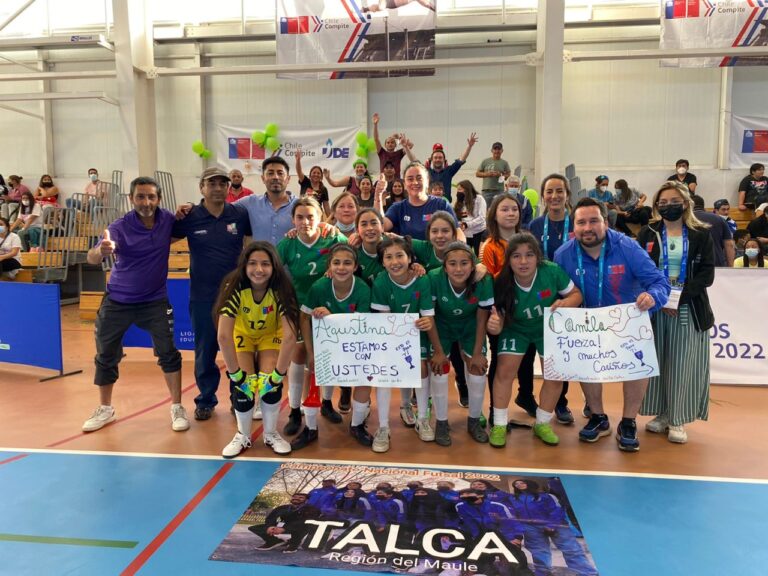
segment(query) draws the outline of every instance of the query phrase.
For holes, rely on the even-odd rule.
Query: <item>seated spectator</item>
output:
[[[230,182],[226,198],[226,203],[233,203],[240,199],[253,194],[252,190],[242,185],[244,179],[241,170],[234,169],[229,172]]]
[[[617,211],[614,202],[614,197],[609,188],[609,178],[605,175],[599,175],[595,178],[596,186],[588,192],[588,196],[604,204],[607,210],[609,224],[611,228],[616,228]]]
[[[323,174],[327,182],[334,187],[344,187],[346,191],[350,192],[356,196],[360,195],[359,183],[363,176],[368,175],[368,169],[367,162],[361,158],[357,158],[353,163],[354,176],[345,176],[335,180],[331,175],[328,169],[323,169]]]
[[[736,249],[735,257],[738,258],[742,257],[746,246],[746,242],[750,240],[750,233],[746,230],[738,230],[734,233],[735,251]]]
[[[43,208],[47,206],[58,206],[59,188],[53,183],[52,176],[45,174],[40,179],[38,187],[34,194],[35,201]]]
[[[404,185],[402,180],[397,179],[391,183],[391,186],[388,185],[389,191],[389,195],[385,199],[384,210],[387,210],[394,204],[405,199],[405,194]]]
[[[88,172],[89,182],[84,189],[84,193],[88,198],[88,203],[86,207],[90,211],[97,206],[103,205],[104,195],[104,189],[100,182],[97,168],[89,168]],[[78,210],[83,210],[84,208],[78,199],[68,198],[65,202],[66,208],[74,208]]]
[[[691,195],[694,196],[697,186],[697,179],[695,175],[689,172],[689,162],[685,159],[679,159],[676,163],[676,173],[671,175],[666,179],[669,181],[674,181],[683,183],[687,186]]]
[[[444,197],[445,195],[444,187],[443,183],[439,181],[435,181],[430,184],[430,190],[429,195],[437,197]]]
[[[650,219],[651,213],[651,208],[643,205],[647,198],[645,194],[641,193],[634,188],[630,188],[625,179],[620,179],[615,182],[615,192],[614,201],[617,212],[616,229],[631,237],[635,236],[626,224],[631,223],[639,224],[643,226],[647,225]]]
[[[336,198],[331,205],[331,214],[327,222],[334,225],[344,234],[348,236],[355,231],[355,221],[358,208],[358,202],[356,196],[350,192],[344,192]]]
[[[18,218],[11,224],[11,232],[15,232],[19,237],[21,241],[22,250],[27,252],[32,251],[36,252],[39,248],[42,229],[42,219],[41,214],[42,208],[39,202],[36,202],[33,194],[29,191],[22,194],[21,202],[21,206],[18,213]]]
[[[750,174],[742,179],[739,185],[739,210],[745,210],[757,206],[768,201],[768,177],[765,176],[765,166],[761,163],[755,163],[750,166]]]
[[[0,197],[4,196],[8,194],[8,188],[5,180],[2,175],[1,173],[0,175]]]
[[[459,224],[466,237],[466,242],[474,251],[476,255],[479,255],[480,244],[485,234],[486,228],[486,218],[487,208],[484,196],[478,193],[472,183],[468,180],[464,180],[458,183],[456,190],[456,200],[454,206],[454,210],[459,220]]]
[[[768,202],[759,205],[755,210],[755,217],[759,217],[759,216],[763,215],[768,207]]]
[[[763,210],[763,213],[754,219],[748,224],[747,229],[751,237],[759,242],[762,251],[765,253],[768,248],[768,216]]]
[[[732,234],[736,233],[738,226],[736,222],[729,216],[730,209],[730,205],[728,199],[721,199],[714,202],[714,213],[722,217],[726,222]]]
[[[22,183],[23,177],[16,175],[11,175],[8,179],[9,188],[8,193],[4,198],[1,211],[2,217],[3,217],[9,220],[15,219],[19,208],[21,197],[23,192],[29,192],[29,188]]]
[[[733,240],[732,234],[727,224],[721,216],[706,211],[704,199],[701,196],[697,195],[692,197],[693,205],[693,212],[697,219],[702,222],[709,225],[708,231],[713,240],[714,248],[714,265],[717,267],[732,267],[735,257],[735,244]]]
[[[520,224],[522,228],[527,229],[534,216],[533,208],[529,200],[523,193],[519,176],[512,174],[507,179],[505,183],[505,192],[513,196],[518,202],[521,208],[521,217]]]
[[[13,280],[21,267],[21,260],[19,255],[21,250],[21,241],[18,235],[10,231],[10,224],[6,218],[0,216],[0,274],[4,274]]]
[[[750,239],[746,242],[743,256],[735,259],[733,266],[735,268],[764,268],[764,258],[758,241],[754,239]]]

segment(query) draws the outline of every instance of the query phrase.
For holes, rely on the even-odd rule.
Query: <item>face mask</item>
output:
[[[601,192],[606,193],[608,190],[608,186],[600,186],[599,188]]]
[[[684,176],[687,172],[687,169],[683,167],[679,167],[676,171],[678,175]]]
[[[465,193],[463,192],[457,192],[457,199],[459,202],[463,202],[465,199]]]
[[[355,226],[354,222],[350,224],[347,225],[337,221],[336,225],[338,229],[342,232],[346,234],[355,230]]]
[[[7,229],[3,226],[0,226],[0,234],[4,234],[6,230]]]
[[[515,195],[519,193],[520,189],[519,187],[511,187],[507,190],[512,194],[516,194]]]
[[[43,188],[47,188],[52,187],[52,182],[43,182],[42,185]]]
[[[460,500],[465,503],[471,505],[475,504],[479,502],[479,498],[473,497],[461,497]]]
[[[30,205],[30,201],[28,200],[22,200],[22,205],[25,206],[25,207]]]
[[[757,257],[759,252],[760,251],[756,248],[750,248],[745,250],[745,254],[751,259],[753,259]]]
[[[668,206],[659,207],[658,211],[662,218],[666,220],[671,222],[679,220],[682,216],[684,211],[683,205],[666,205]]]
[[[96,182],[98,179],[98,175],[96,174],[90,174],[89,177],[92,182]]]

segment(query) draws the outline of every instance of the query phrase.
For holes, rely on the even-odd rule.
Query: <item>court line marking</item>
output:
[[[23,454],[18,454],[12,457],[8,458],[4,460],[0,460],[0,465],[2,465],[10,463],[21,459],[29,455],[29,454],[25,453]]]
[[[438,464],[418,464],[398,462],[351,460],[330,460],[322,462],[309,459],[297,459],[270,457],[240,456],[230,462],[256,462],[310,464],[316,464],[334,466],[370,466],[382,468],[404,468],[411,469],[501,472],[519,475],[529,473],[544,475],[564,475],[618,477],[730,483],[768,485],[768,479],[752,478],[739,478],[630,472],[602,471],[537,468],[520,468],[497,466],[491,467],[485,466]],[[157,458],[224,461],[221,456],[127,452],[119,452],[80,450],[57,450],[5,447],[0,446],[0,451],[36,453],[58,455],[110,456],[146,458]]]
[[[121,576],[131,576],[137,573],[151,557],[155,553],[194,510],[228,472],[234,466],[234,462],[228,462],[223,464],[217,471],[189,502],[182,509],[135,558],[121,573]]]
[[[78,538],[61,537],[41,536],[0,533],[0,541],[6,541],[32,543],[63,545],[90,546],[97,547],[128,548],[133,548],[138,545],[138,541],[128,541]]]

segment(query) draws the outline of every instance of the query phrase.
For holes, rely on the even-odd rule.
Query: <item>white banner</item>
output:
[[[288,189],[298,194],[298,183],[295,179],[295,159],[296,151],[300,146],[302,150],[302,167],[304,174],[308,176],[312,166],[317,165],[330,170],[332,175],[336,178],[352,174],[352,162],[355,156],[356,145],[355,138],[357,132],[366,128],[358,126],[346,126],[348,127],[315,129],[280,128],[277,138],[281,144],[276,153],[288,162],[292,179]],[[251,139],[253,131],[264,127],[254,128],[240,127],[217,124],[216,151],[217,163],[227,170],[238,169],[245,174],[261,174],[261,162],[272,153],[256,145]]]
[[[335,314],[312,320],[316,383],[319,387],[325,385],[412,388],[421,388],[420,339],[420,330],[414,326],[419,314],[358,313],[354,314]]]
[[[592,382],[616,382],[639,379],[659,375],[659,370],[649,313],[640,311],[633,303],[597,308],[560,308],[551,313],[551,308],[545,308],[544,319],[544,377],[550,380]]]
[[[754,163],[759,162],[768,165],[768,117],[761,117],[753,116],[747,117],[732,115],[731,120],[731,135],[729,168],[748,168]]]
[[[714,284],[707,290],[715,319],[715,325],[710,332],[711,341],[710,354],[710,382],[720,384],[768,385],[768,330],[763,320],[766,301],[768,294],[768,269],[742,269],[716,268]]]
[[[277,0],[276,25],[277,64],[326,64],[340,62],[364,62],[425,60],[434,59],[435,47],[436,0]],[[307,79],[330,79],[384,77],[410,75],[415,76],[434,75],[434,69],[408,71],[395,69],[387,71],[317,72],[278,74],[278,78]]]
[[[704,0],[661,0],[661,32],[660,49],[724,48],[731,47],[768,46],[768,3],[760,0],[730,0],[726,1]],[[662,66],[681,67],[711,67],[757,65],[768,65],[768,57],[712,57],[706,58],[667,59],[661,61]]]

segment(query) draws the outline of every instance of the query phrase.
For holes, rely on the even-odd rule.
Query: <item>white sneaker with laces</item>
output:
[[[677,426],[669,426],[668,437],[668,441],[675,443],[687,443],[688,437],[683,425]]]
[[[418,434],[420,439],[426,442],[430,442],[435,440],[435,432],[433,428],[432,428],[428,419],[419,419],[416,423],[415,429]]]
[[[90,432],[95,431],[116,420],[116,413],[113,407],[100,405],[83,424],[82,429],[85,432]]]
[[[379,453],[383,453],[388,451],[390,447],[390,436],[388,427],[384,427],[378,429],[374,437],[372,445],[372,451]]]
[[[252,417],[253,420],[262,420],[263,417],[261,409],[259,405],[259,403],[257,403],[254,409]]]
[[[289,454],[291,451],[291,446],[280,434],[276,432],[265,433],[263,437],[264,444],[272,449],[275,453],[280,455]]]
[[[659,415],[647,423],[646,423],[645,427],[646,431],[653,433],[658,433],[658,434],[666,432],[669,428],[669,423],[666,417],[662,415]]]
[[[179,404],[180,405],[172,405],[171,410],[172,429],[175,431],[185,431],[189,429],[190,425],[186,411],[183,406]]]
[[[247,435],[237,432],[232,440],[222,451],[222,456],[225,458],[233,458],[239,455],[244,450],[251,447],[251,440]]]
[[[406,427],[414,427],[416,424],[416,419],[413,412],[412,405],[408,404],[400,407],[400,416]]]

